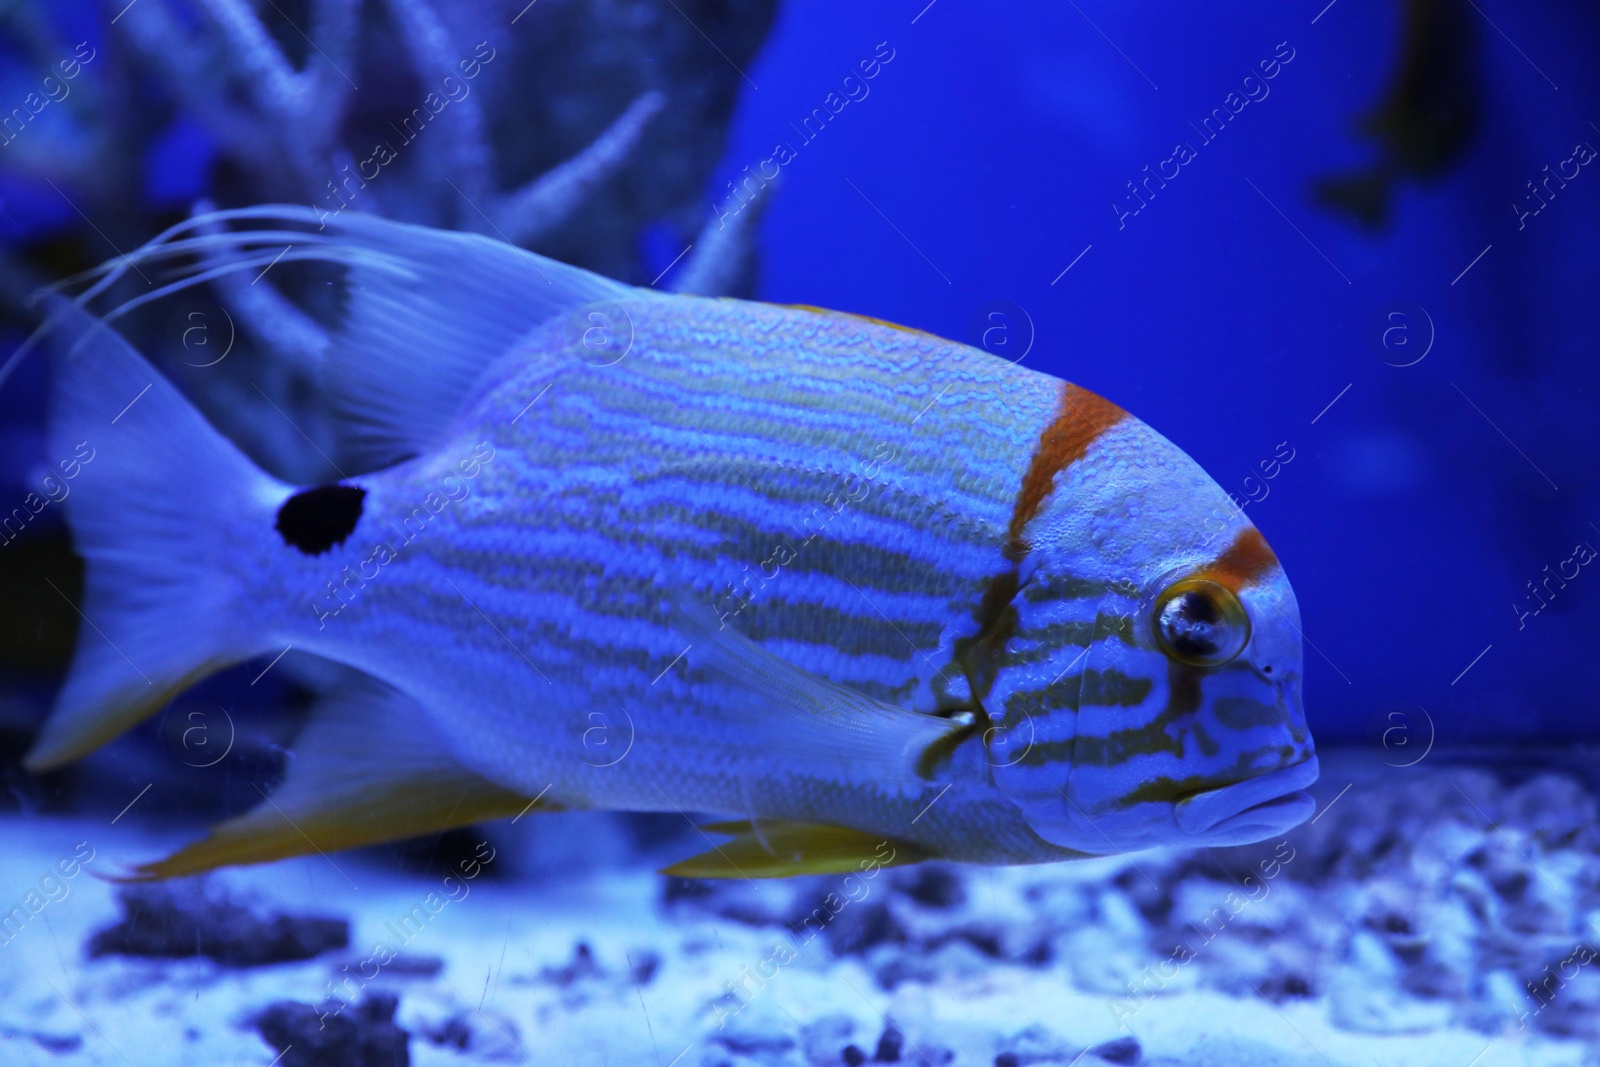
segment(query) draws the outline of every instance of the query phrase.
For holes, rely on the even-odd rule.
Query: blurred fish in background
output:
[[[1377,149],[1377,159],[1357,172],[1320,179],[1313,188],[1317,203],[1366,227],[1384,227],[1390,219],[1394,185],[1405,181],[1432,182],[1449,173],[1460,161],[1480,129],[1481,117],[1481,72],[1477,54],[1478,15],[1469,9],[1467,0],[1403,0],[1404,20],[1401,56],[1382,99],[1356,121],[1356,132]]]

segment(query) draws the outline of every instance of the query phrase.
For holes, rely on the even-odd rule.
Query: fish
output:
[[[1459,163],[1477,136],[1482,120],[1481,63],[1477,48],[1475,16],[1461,0],[1405,0],[1401,53],[1385,95],[1356,121],[1357,134],[1376,145],[1379,154],[1371,163],[1355,171],[1321,178],[1314,183],[1314,199],[1320,206],[1343,215],[1371,230],[1388,225],[1394,190],[1408,180],[1427,183],[1438,179]]]
[[[1318,762],[1304,712],[1299,608],[1281,563],[1257,529],[1191,457],[1108,399],[1057,378],[932,334],[848,313],[637,289],[483,236],[272,205],[204,215],[106,267],[87,293],[48,297],[52,449],[95,448],[64,508],[76,550],[86,561],[83,628],[65,684],[24,763],[35,772],[64,766],[116,738],[211,672],[296,651],[343,665],[354,677],[313,709],[280,785],[257,807],[125,877],[146,880],[366,845],[498,818],[570,810],[677,811],[701,826],[712,846],[665,869],[683,877],[779,877],[939,860],[985,865],[1046,863],[1165,845],[1234,845],[1278,835],[1309,817]],[[334,264],[343,282],[322,379],[337,421],[336,480],[311,486],[282,483],[253,463],[109,325],[129,308],[205,279],[205,269],[257,269],[283,259]],[[201,267],[98,318],[86,305],[129,268],[203,255]]]

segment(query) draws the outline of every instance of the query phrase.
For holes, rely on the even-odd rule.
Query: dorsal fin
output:
[[[139,865],[123,881],[147,881],[192,874],[223,866],[263,863],[318,851],[324,853],[386,842],[536,810],[559,810],[561,805],[547,796],[529,798],[503,789],[455,761],[425,709],[406,695],[375,680],[363,678],[324,696],[294,746],[293,760],[283,784],[248,813],[214,826],[209,835],[162,860]]]
[[[129,268],[198,254],[203,264],[183,279],[136,298],[106,316],[111,319],[131,307],[218,275],[238,271],[265,272],[280,262],[325,262],[345,267],[346,303],[337,323],[332,324],[323,361],[323,387],[331,391],[339,438],[338,466],[350,474],[377,469],[435,446],[477,378],[518,340],[539,325],[594,303],[648,298],[654,294],[485,236],[428,228],[352,212],[334,215],[294,205],[266,205],[197,215],[94,274],[105,276],[84,297],[99,293]],[[251,223],[253,228],[228,230],[227,223]]]
[[[804,304],[790,304],[781,306],[828,316],[837,316],[874,324],[910,334],[928,337],[946,343],[947,339],[917,328],[910,327],[887,320],[852,312],[842,311]]]
[[[381,466],[410,453],[430,450],[481,373],[536,326],[596,302],[638,299],[638,289],[488,237],[395,223],[372,216],[353,216],[332,228],[336,240],[357,242],[409,264],[412,278],[353,268],[349,277],[349,305],[329,356],[328,381],[343,417],[341,451],[359,466]]]

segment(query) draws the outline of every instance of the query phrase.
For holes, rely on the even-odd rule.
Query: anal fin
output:
[[[729,841],[663,869],[661,873],[685,878],[777,878],[812,874],[855,873],[879,867],[906,865],[932,858],[909,845],[876,834],[845,827],[788,821],[729,821],[701,826],[705,832],[734,835]]]
[[[193,874],[223,866],[263,863],[316,852],[326,853],[401,839],[537,810],[560,810],[561,805],[545,797],[529,798],[500,787],[455,761],[424,709],[403,693],[368,678],[326,695],[295,743],[293,761],[282,784],[251,811],[214,826],[206,837],[161,860],[140,865],[120,881],[148,881]]]

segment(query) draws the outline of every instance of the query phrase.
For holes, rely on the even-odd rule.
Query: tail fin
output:
[[[60,297],[51,302],[53,390],[49,440],[52,457],[72,457],[80,466],[63,502],[77,552],[88,561],[78,643],[70,673],[53,712],[24,764],[33,771],[51,769],[83,756],[160,708],[177,692],[212,671],[270,650],[270,640],[259,625],[252,630],[240,542],[230,543],[243,520],[269,511],[290,490],[257,469],[111,328]]]

